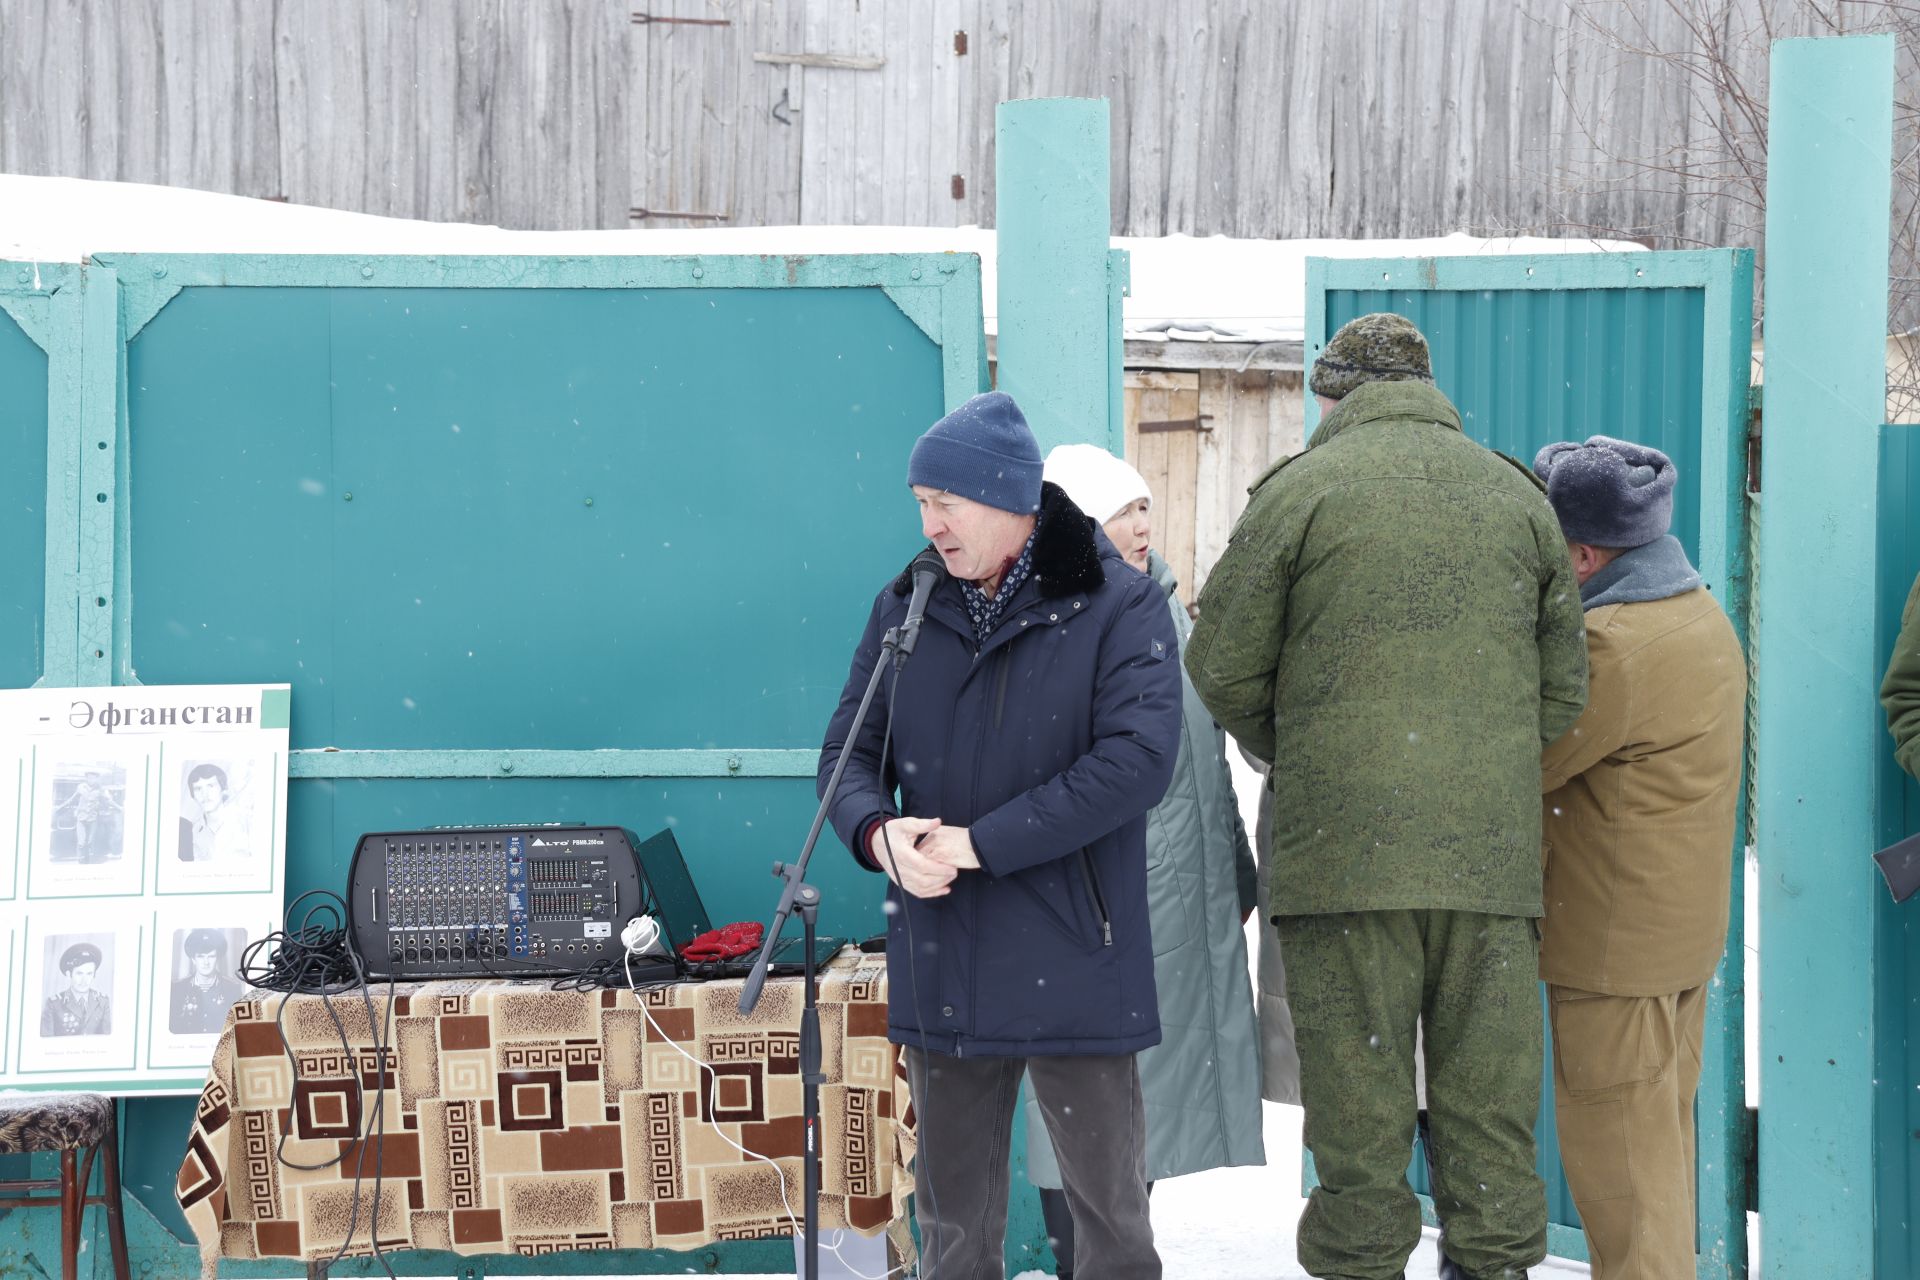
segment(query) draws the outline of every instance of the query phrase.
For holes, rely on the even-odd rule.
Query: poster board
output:
[[[284,884],[289,685],[229,685],[0,690],[0,939],[4,992],[0,997],[0,1088],[80,1089],[124,1095],[197,1092],[229,1009],[245,988],[233,975],[246,947],[279,925]]]

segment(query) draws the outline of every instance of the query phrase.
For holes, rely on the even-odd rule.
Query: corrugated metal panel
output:
[[[0,312],[0,547],[6,550],[0,557],[0,689],[30,686],[41,676],[45,583],[48,406],[48,357],[5,312]]]
[[[1555,441],[1609,435],[1655,446],[1672,456],[1682,477],[1699,475],[1704,289],[1692,288],[1652,289],[1432,291],[1328,291],[1327,332],[1363,313],[1392,310],[1413,320],[1429,338],[1437,384],[1459,407],[1467,435],[1529,464],[1538,448]],[[1700,503],[1696,485],[1682,484],[1676,492],[1673,531],[1696,560],[1699,556]]]

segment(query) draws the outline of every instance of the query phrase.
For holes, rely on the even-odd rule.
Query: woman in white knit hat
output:
[[[1255,868],[1224,756],[1225,738],[1191,687],[1185,682],[1182,737],[1173,780],[1164,799],[1147,817],[1148,897],[1163,1042],[1138,1056],[1147,1120],[1147,1179],[1153,1181],[1212,1168],[1265,1163],[1261,1131],[1262,1066],[1242,927],[1256,901]],[[1136,469],[1096,445],[1058,446],[1046,457],[1044,475],[1102,528],[1121,555],[1164,588],[1182,647],[1192,627],[1169,566],[1150,546],[1152,493]],[[1036,1105],[1028,1099],[1028,1177],[1038,1187],[1061,1277],[1072,1275],[1073,1229],[1059,1171]]]

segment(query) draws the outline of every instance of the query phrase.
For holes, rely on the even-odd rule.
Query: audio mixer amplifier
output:
[[[531,826],[452,828],[362,835],[352,860],[348,898],[351,935],[370,979],[412,980],[460,977],[534,977],[576,971],[621,951],[619,935],[625,922],[642,911],[641,882],[632,834],[618,827]]]

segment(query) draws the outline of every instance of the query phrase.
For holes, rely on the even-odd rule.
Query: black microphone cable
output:
[[[930,1084],[932,1071],[918,983],[917,961],[918,951],[914,936],[913,917],[906,901],[910,896],[901,881],[884,819],[880,828],[884,848],[894,884],[900,895],[899,909],[904,919],[908,941],[908,961],[909,981],[923,1065],[923,1082]],[[937,1218],[937,1200],[933,1192],[933,1181],[924,1130],[924,1121],[928,1111],[928,1097],[918,1096],[912,1100],[922,1119],[922,1129],[916,1145],[916,1167],[926,1169],[926,1194],[930,1216]],[[879,759],[883,778],[892,736],[900,667],[897,663],[889,683],[887,717]],[[928,1263],[924,1280],[935,1280],[931,1257],[926,1255],[923,1248],[923,1260]],[[919,1180],[916,1176],[916,1195],[919,1195]]]
[[[300,1078],[299,1064],[284,1033],[284,1011],[293,994],[318,994],[340,1041],[343,1057],[349,1065],[360,1127],[352,1147],[313,1165],[288,1159],[283,1152],[290,1134],[284,1130],[274,1153],[278,1164],[309,1173],[341,1165],[351,1149],[355,1154],[349,1221],[341,1243],[322,1271],[343,1259],[358,1228],[368,1140],[373,1138],[374,1162],[369,1238],[373,1258],[391,1280],[398,1280],[378,1241],[378,1216],[382,1197],[386,1065],[391,1045],[395,984],[389,979],[385,1016],[377,1024],[362,959],[352,945],[344,900],[327,890],[309,890],[288,905],[283,928],[252,943],[243,952],[237,972],[251,986],[283,993],[274,1017],[295,1085]],[[371,1117],[367,1113],[363,1080],[349,1035],[331,998],[359,988],[374,1044],[376,1096]],[[318,900],[301,915],[300,908],[309,898]],[[288,1113],[298,1105],[290,1096]]]

